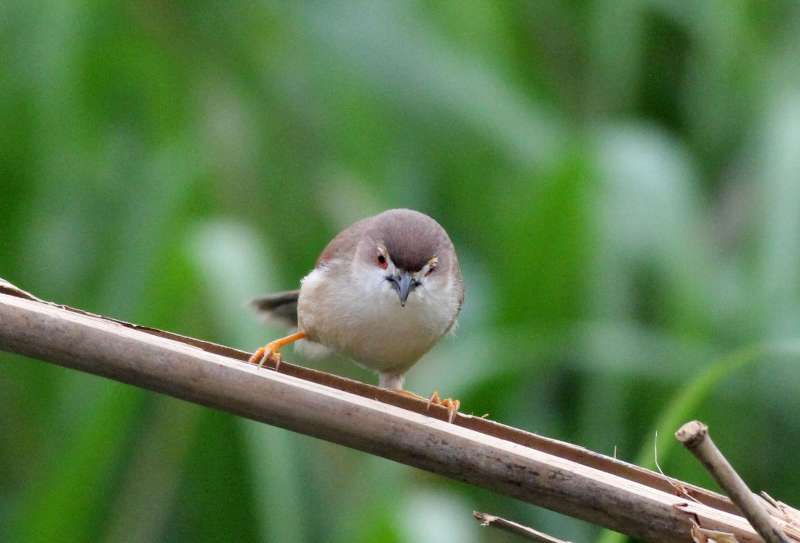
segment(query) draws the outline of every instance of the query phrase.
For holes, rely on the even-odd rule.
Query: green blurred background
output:
[[[793,338],[800,338],[800,13],[797,2],[745,0],[440,1],[280,2],[12,0],[0,5],[0,276],[46,299],[251,350],[283,330],[264,327],[244,305],[255,294],[295,287],[332,235],[354,220],[389,207],[411,207],[429,213],[448,229],[460,253],[468,290],[460,328],[411,372],[408,387],[424,395],[436,388],[463,401],[464,410],[652,467],[657,429],[660,467],[673,476],[713,487],[700,467],[670,436],[679,424],[695,416],[709,423],[717,441],[753,487],[800,505],[800,477],[795,456],[800,440],[800,373]],[[3,541],[502,542],[514,537],[481,528],[470,518],[473,508],[501,514],[576,542],[614,539],[596,527],[378,458],[19,356],[0,357],[0,533]],[[304,362],[290,351],[285,358],[374,383],[374,377],[345,361]]]

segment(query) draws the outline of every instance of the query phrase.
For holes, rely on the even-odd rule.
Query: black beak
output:
[[[405,306],[408,296],[419,284],[408,272],[400,271],[398,275],[392,276],[387,276],[387,280],[391,282],[393,287],[397,292],[400,300],[401,306]]]

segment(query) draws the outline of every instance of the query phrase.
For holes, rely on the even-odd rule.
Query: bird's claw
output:
[[[263,347],[259,348],[249,359],[249,363],[257,363],[260,369],[268,361],[273,361],[275,371],[280,367],[281,357],[279,352],[282,348],[299,340],[303,339],[307,336],[304,331],[298,331],[285,337],[277,339],[268,343]]]
[[[460,407],[460,402],[461,401],[449,398],[443,399],[440,396],[438,391],[436,391],[428,398],[426,398],[410,391],[401,389],[397,390],[394,390],[395,393],[417,400],[427,401],[426,411],[430,409],[431,405],[437,405],[447,409],[449,423],[453,422]]]
[[[266,362],[271,361],[274,365],[274,370],[279,370],[281,359],[280,353],[273,348],[270,343],[262,347],[255,351],[248,361],[250,363],[257,364],[259,368],[262,368]]]
[[[436,389],[428,400],[427,405],[427,409],[429,409],[431,405],[439,405],[447,409],[448,415],[448,422],[452,423],[460,407],[460,400],[449,398],[442,399]]]

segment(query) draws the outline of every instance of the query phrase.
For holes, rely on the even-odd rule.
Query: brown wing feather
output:
[[[359,220],[342,231],[329,242],[320,255],[316,263],[316,267],[326,264],[329,260],[333,260],[341,257],[344,255],[352,255],[353,251],[368,227],[370,218]]]

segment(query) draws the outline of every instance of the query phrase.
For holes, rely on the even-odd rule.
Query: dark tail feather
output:
[[[262,315],[287,323],[292,326],[297,326],[298,321],[297,314],[297,303],[299,294],[299,290],[292,290],[263,296],[252,300],[251,305]]]

